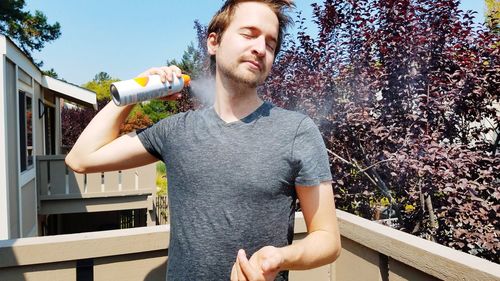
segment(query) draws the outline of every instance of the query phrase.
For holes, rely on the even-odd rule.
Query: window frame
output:
[[[34,94],[29,90],[24,87],[19,87],[17,90],[17,117],[16,115],[17,123],[17,153],[18,157],[19,185],[22,186],[26,184],[30,181],[35,177],[35,140],[34,103]],[[29,164],[28,151],[28,119],[26,115],[27,110],[26,109],[26,98],[31,98],[31,143],[31,164]],[[23,114],[24,118],[21,120],[21,102],[23,102],[23,107],[24,111]],[[23,155],[26,159],[24,160],[27,166],[23,167],[22,162]],[[23,145],[21,137],[22,134],[24,134],[24,145]],[[21,127],[21,121],[24,121],[23,127]],[[23,154],[20,149],[24,149],[25,153]],[[22,128],[24,130],[22,133]]]

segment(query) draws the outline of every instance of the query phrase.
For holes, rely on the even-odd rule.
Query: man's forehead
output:
[[[277,37],[279,26],[279,22],[276,14],[272,11],[270,7],[263,3],[257,2],[242,2],[237,5],[233,14],[230,25],[237,29],[244,28],[248,28],[257,29],[263,31],[275,33]]]

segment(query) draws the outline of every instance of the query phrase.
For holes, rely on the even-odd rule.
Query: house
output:
[[[87,107],[97,108],[96,94],[78,86],[46,76],[7,36],[0,35],[0,117],[0,239],[8,239],[129,227],[140,225],[152,224],[152,216],[147,212],[152,210],[152,197],[155,192],[155,170],[154,165],[131,170],[84,175],[76,174],[65,165],[61,145],[61,117],[62,99]]]

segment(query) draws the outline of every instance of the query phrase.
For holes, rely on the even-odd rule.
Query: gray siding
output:
[[[25,237],[37,235],[37,230],[33,228],[37,228],[37,206],[36,195],[35,180],[32,180],[22,187],[21,186],[21,191],[22,199],[21,197],[22,211],[22,236]]]

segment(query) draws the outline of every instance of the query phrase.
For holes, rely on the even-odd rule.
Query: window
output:
[[[21,173],[33,167],[33,127],[32,112],[33,114],[32,105],[32,97],[23,91],[19,91],[19,131],[20,141],[19,145],[20,151],[20,163]]]

